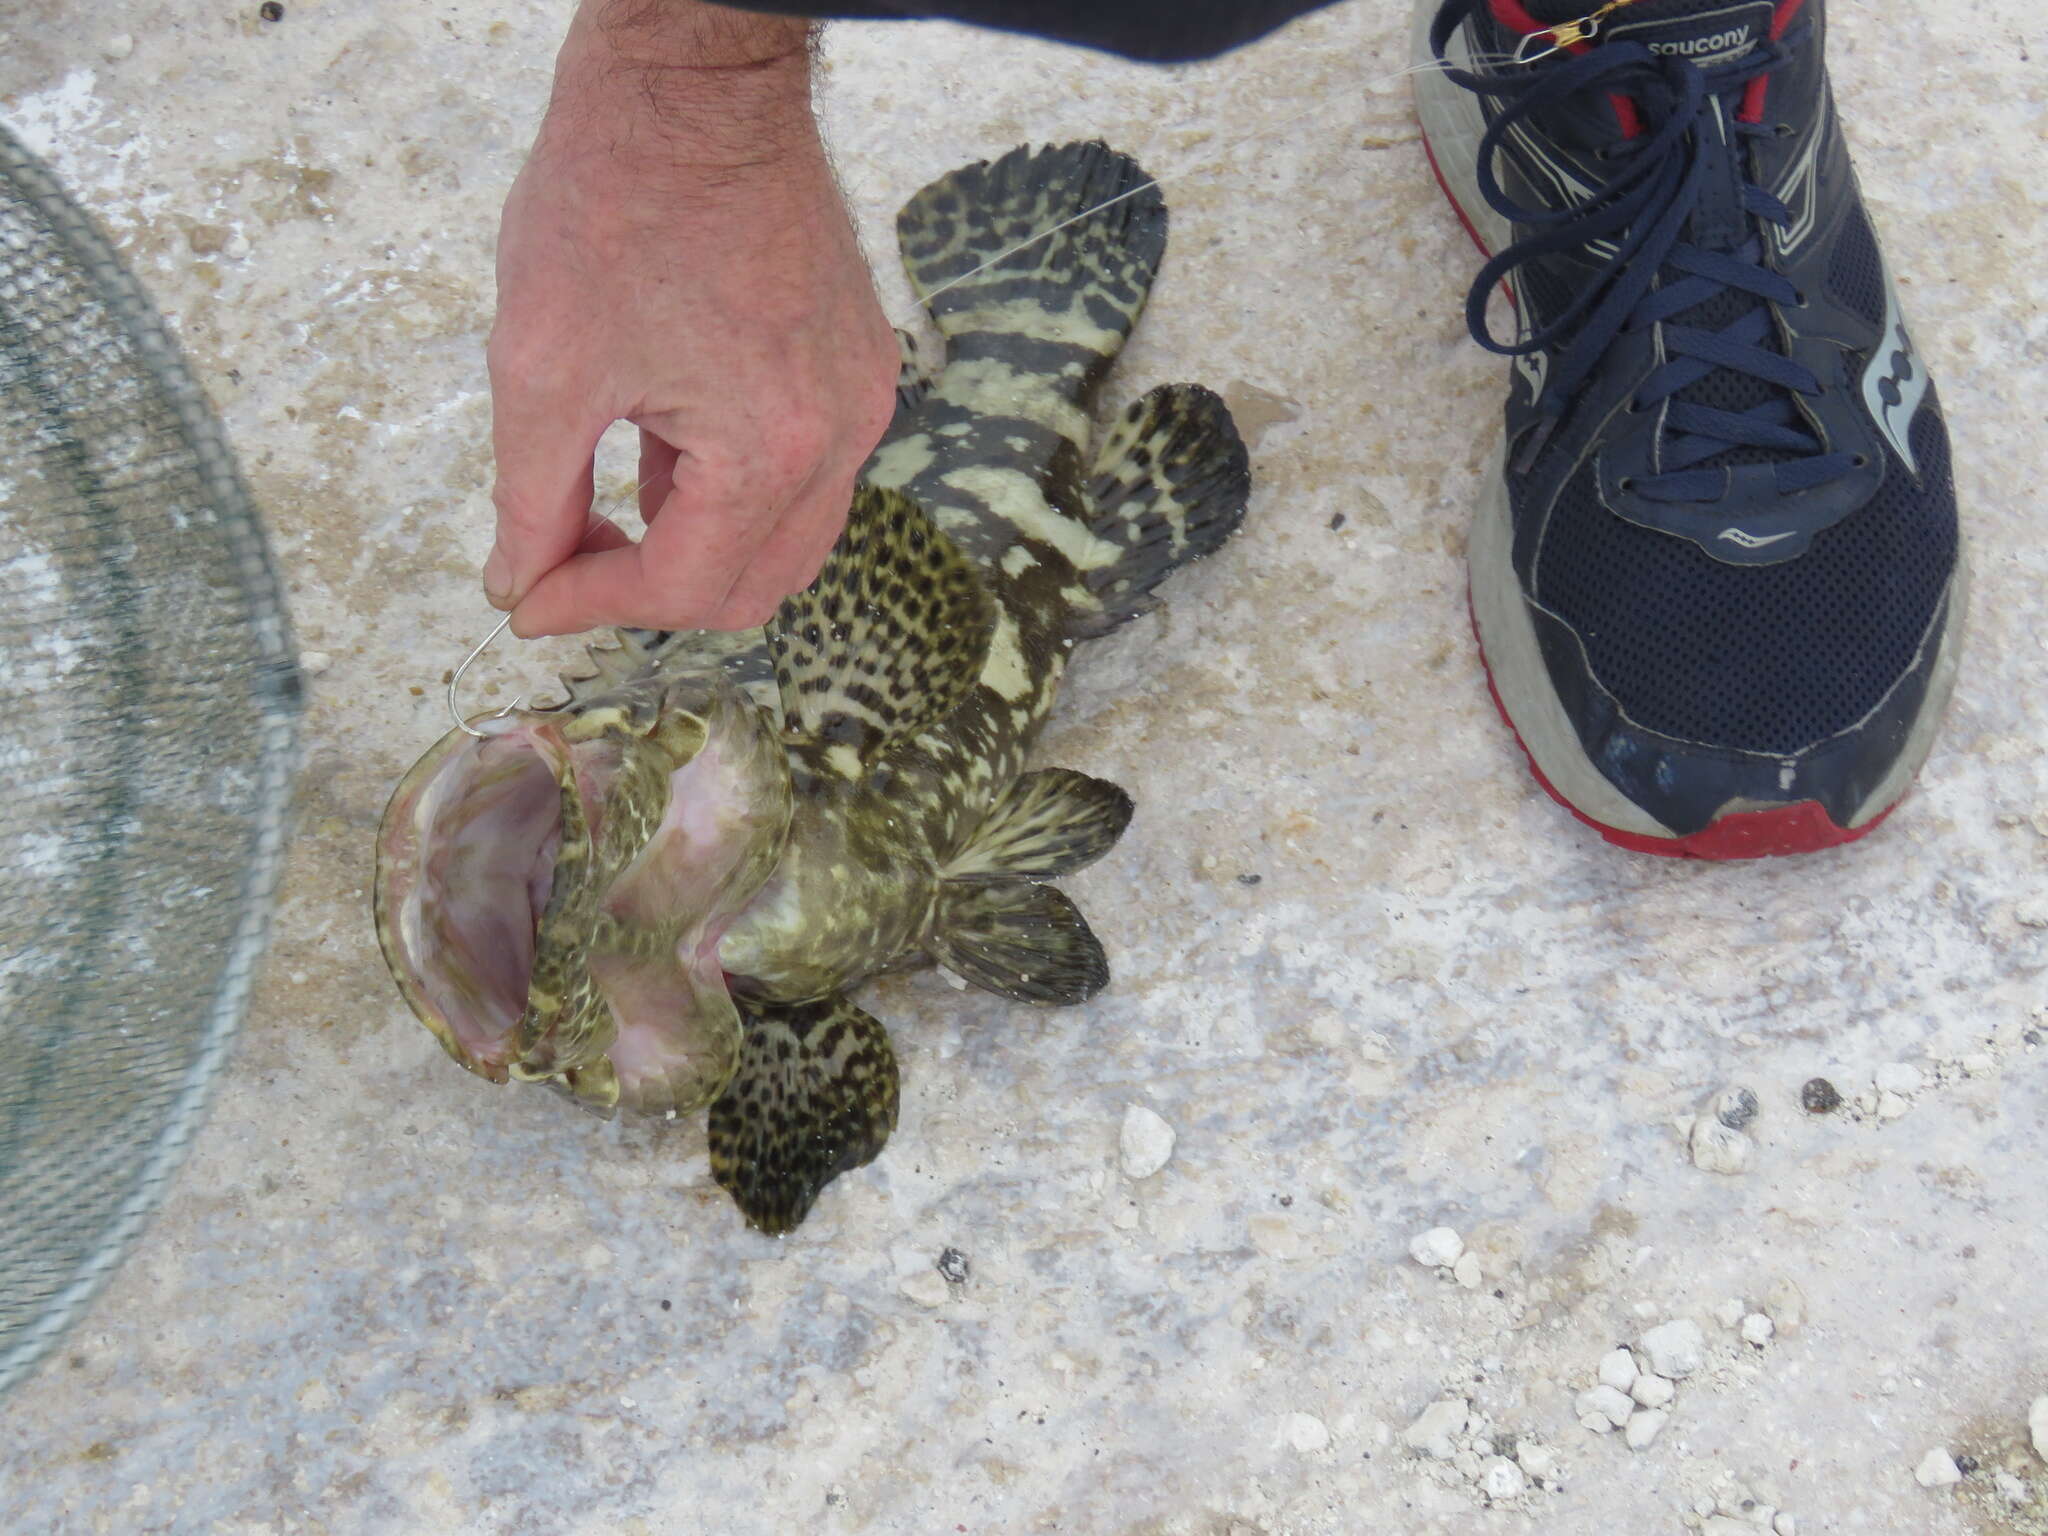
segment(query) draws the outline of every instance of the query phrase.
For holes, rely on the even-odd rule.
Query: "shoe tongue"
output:
[[[1721,66],[1741,58],[1768,39],[1776,5],[1768,0],[1634,0],[1602,19],[1597,37],[1603,41],[1631,40],[1645,44],[1655,53],[1682,57],[1702,67]],[[1546,27],[1587,18],[1599,5],[1588,0],[1527,0],[1526,15]]]

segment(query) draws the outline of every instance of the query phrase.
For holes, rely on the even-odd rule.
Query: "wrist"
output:
[[[754,166],[817,147],[810,100],[810,58],[816,27],[806,20],[741,11],[696,0],[583,0],[561,49],[544,137],[560,133],[587,145],[597,139],[609,155],[643,152],[671,165],[682,162],[714,168]]]

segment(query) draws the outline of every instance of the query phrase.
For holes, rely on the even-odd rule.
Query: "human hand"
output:
[[[506,203],[498,251],[499,308],[488,349],[496,462],[497,543],[484,570],[487,593],[523,637],[603,626],[741,628],[765,622],[782,598],[813,579],[842,527],[857,471],[884,431],[893,407],[898,355],[823,152],[810,106],[807,24],[686,1],[585,0],[558,58],[554,96],[533,150]],[[621,418],[641,428],[640,507],[648,529],[637,545],[608,523],[589,529],[595,443]]]

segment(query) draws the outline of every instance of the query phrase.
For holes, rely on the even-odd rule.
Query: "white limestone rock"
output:
[[[1134,1180],[1147,1178],[1163,1169],[1171,1157],[1176,1139],[1174,1130],[1162,1117],[1148,1107],[1133,1104],[1126,1108],[1120,1132],[1119,1145],[1122,1168],[1126,1176]]]
[[[1643,1336],[1642,1345],[1650,1360],[1652,1370],[1657,1374],[1673,1380],[1681,1379],[1699,1369],[1704,1362],[1705,1338],[1698,1324],[1688,1319],[1677,1319],[1650,1330]]]
[[[1461,1236],[1453,1229],[1446,1226],[1437,1226],[1417,1235],[1409,1241],[1409,1254],[1415,1262],[1429,1267],[1444,1268],[1455,1266],[1464,1254],[1464,1246]]]

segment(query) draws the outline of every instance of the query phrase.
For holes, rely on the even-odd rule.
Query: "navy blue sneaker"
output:
[[[1923,363],[1908,335],[1837,122],[1824,62],[1825,0],[1422,0],[1416,30],[1418,105],[1429,155],[1445,190],[1488,257],[1468,298],[1468,322],[1481,344],[1513,359],[1502,458],[1483,495],[1469,544],[1470,604],[1495,697],[1547,790],[1611,841],[1641,851],[1715,859],[1807,852],[1868,833],[1902,797],[1931,746],[1957,665],[1966,589],[1945,425]],[[1485,305],[1496,282],[1513,298],[1519,334],[1506,342],[1488,333]]]

